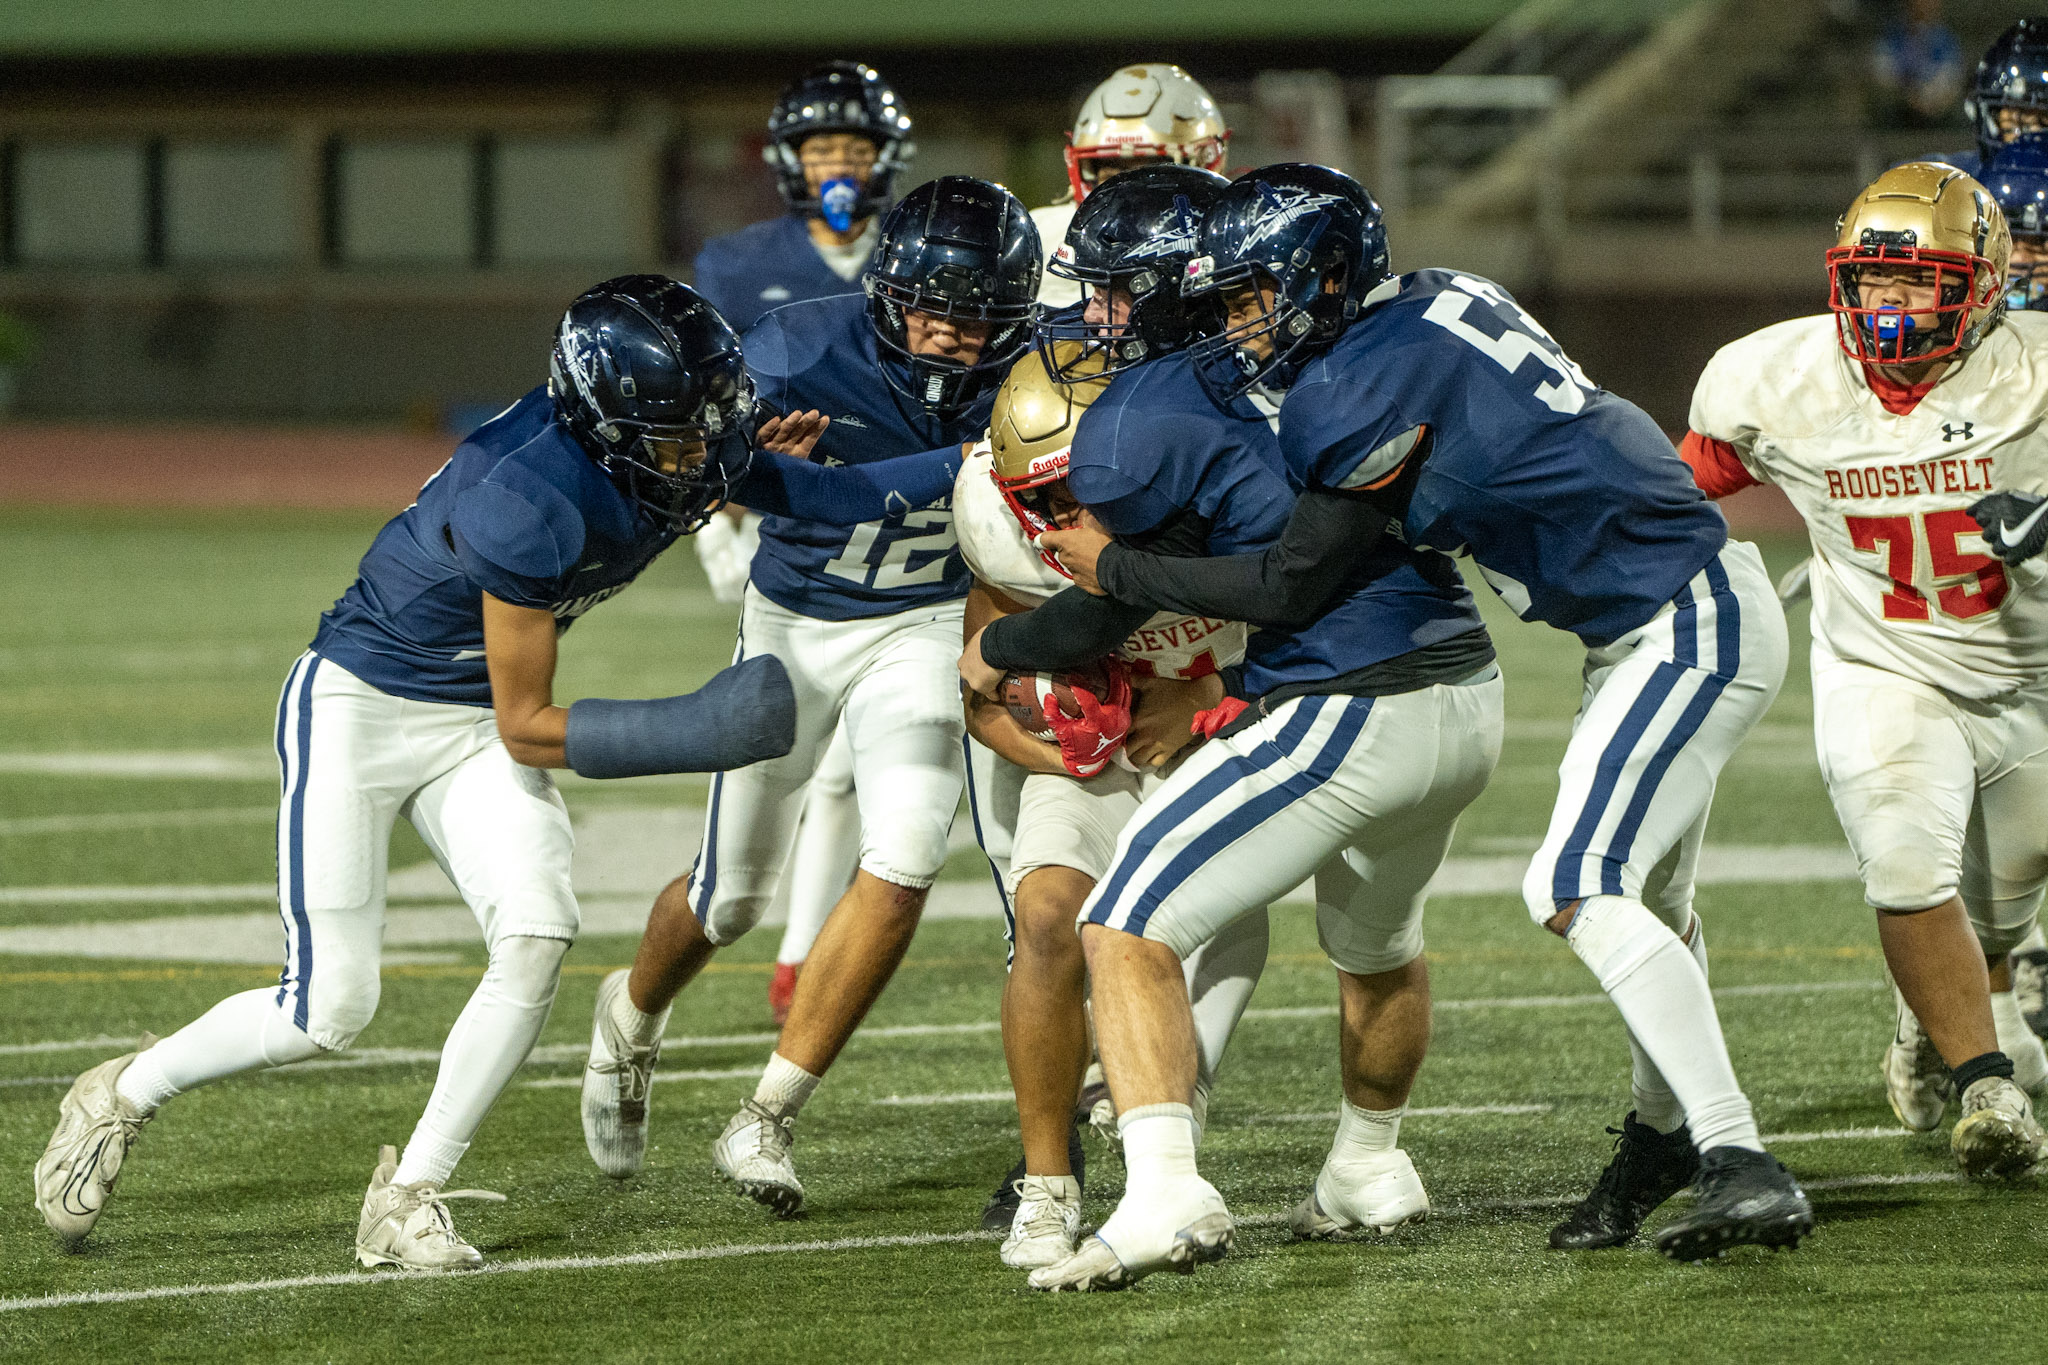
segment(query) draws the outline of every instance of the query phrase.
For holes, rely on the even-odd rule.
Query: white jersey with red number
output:
[[[958,474],[953,503],[954,525],[964,559],[975,577],[1025,605],[1036,605],[1073,584],[1044,560],[1005,501],[992,476],[992,459],[986,441],[976,446]],[[1161,611],[1128,638],[1118,652],[1139,674],[1186,679],[1203,677],[1242,660],[1247,634],[1245,625]]]
[[[1990,554],[1966,508],[1994,489],[2048,493],[2048,313],[2011,315],[1906,414],[1888,412],[1838,342],[1834,316],[1807,317],[1768,327],[1717,351],[1696,386],[1689,425],[1698,436],[1728,445],[1751,476],[1782,488],[1807,522],[1813,550],[1813,633],[1835,657],[1889,670],[1969,699],[1995,698],[2043,677],[2048,661],[2048,573],[2037,559],[2009,569]]]

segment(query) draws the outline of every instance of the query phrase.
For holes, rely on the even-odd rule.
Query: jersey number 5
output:
[[[1981,533],[1978,524],[1963,510],[1929,512],[1917,519],[1924,532],[1933,579],[1968,579],[1935,588],[1935,597],[1945,615],[1964,620],[1998,609],[2007,595],[2008,585],[2003,565],[1992,556],[1962,552],[1957,545],[1959,535]],[[1883,619],[1893,621],[1925,621],[1930,619],[1930,606],[1924,593],[1914,583],[1917,556],[1915,519],[1908,514],[1880,517],[1847,516],[1845,520],[1855,549],[1885,556],[1892,587],[1883,596]]]
[[[1596,387],[1539,323],[1522,310],[1514,301],[1489,282],[1457,274],[1451,280],[1457,292],[1446,288],[1431,301],[1423,316],[1477,350],[1512,375],[1531,357],[1555,377],[1537,386],[1534,396],[1553,411],[1567,415],[1579,412]],[[1503,327],[1500,336],[1491,336],[1466,320],[1465,315],[1474,302],[1485,304]]]

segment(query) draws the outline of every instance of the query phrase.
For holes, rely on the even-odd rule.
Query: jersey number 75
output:
[[[2006,598],[2008,585],[2003,565],[1994,557],[1960,551],[1958,536],[1980,534],[1980,528],[1967,512],[1958,509],[1925,513],[1917,519],[1909,515],[1845,517],[1852,543],[1857,550],[1884,555],[1892,586],[1883,596],[1883,619],[1890,621],[1929,621],[1931,604],[1914,582],[1918,556],[1916,531],[1923,531],[1933,578],[1966,580],[1935,586],[1934,596],[1946,616],[1964,620],[1996,610]]]

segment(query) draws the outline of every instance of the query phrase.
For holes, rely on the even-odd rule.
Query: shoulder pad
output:
[[[516,577],[538,580],[554,579],[568,572],[575,564],[586,541],[583,515],[569,497],[535,471],[515,461],[504,460],[481,481],[457,496],[450,525],[471,552]]]

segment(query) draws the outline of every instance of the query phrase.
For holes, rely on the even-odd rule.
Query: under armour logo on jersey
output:
[[[831,419],[841,426],[859,429],[867,429],[868,425],[858,414],[847,414]]]
[[[1943,423],[1944,444],[1958,437],[1965,440],[1973,438],[1973,422],[1966,421],[1958,428],[1948,423]]]

